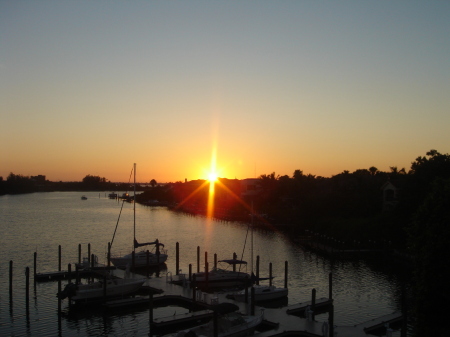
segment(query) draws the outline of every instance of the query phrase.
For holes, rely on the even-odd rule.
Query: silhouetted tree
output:
[[[369,168],[369,170],[370,174],[374,176],[378,171],[379,170],[375,167],[373,166]]]
[[[427,197],[415,215],[412,225],[409,231],[409,243],[411,251],[415,257],[414,280],[414,308],[417,321],[415,335],[420,336],[448,336],[448,328],[444,323],[448,319],[450,312],[448,305],[442,305],[450,300],[450,289],[448,285],[450,274],[448,263],[450,259],[450,252],[449,248],[450,242],[450,179],[445,179],[438,178],[433,184],[431,193]]]
[[[150,184],[153,188],[157,185],[157,181],[154,179],[153,178],[150,182]]]

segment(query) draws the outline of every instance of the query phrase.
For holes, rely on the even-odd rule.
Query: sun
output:
[[[217,173],[213,172],[210,172],[208,175],[208,179],[210,182],[214,182],[217,181],[218,177]]]

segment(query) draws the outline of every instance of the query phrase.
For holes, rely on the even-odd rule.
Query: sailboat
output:
[[[272,285],[251,285],[254,290],[255,301],[259,302],[280,299],[288,296],[288,289],[276,287]],[[250,300],[251,289],[247,290],[247,292],[245,289],[230,295],[229,297],[237,301],[243,301]],[[251,238],[251,268],[252,278],[254,278],[253,269],[253,216],[254,218],[253,209],[253,204],[252,207]]]
[[[116,267],[123,269],[127,267],[127,265],[135,268],[151,266],[158,266],[165,263],[168,257],[166,250],[163,248],[164,244],[160,243],[158,239],[153,242],[138,243],[136,239],[136,164],[135,162],[133,167],[134,177],[134,194],[133,198],[134,202],[133,209],[133,225],[134,231],[133,250],[131,253],[121,256],[111,257],[110,260]],[[143,247],[149,245],[154,245],[155,251],[151,251],[143,250],[136,252],[136,248]],[[133,254],[134,256],[134,262],[133,259]]]

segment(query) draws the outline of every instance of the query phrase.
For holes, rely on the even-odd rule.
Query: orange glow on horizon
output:
[[[208,197],[207,214],[207,218],[209,219],[213,218],[214,214],[214,203],[215,187],[215,183],[217,179],[216,166],[216,148],[214,145],[211,157],[210,170],[210,174],[209,172],[208,177],[210,184]]]

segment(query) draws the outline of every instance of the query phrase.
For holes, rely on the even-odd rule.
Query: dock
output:
[[[35,281],[38,282],[55,281],[62,280],[75,279],[77,274],[80,278],[95,277],[100,278],[104,276],[108,271],[117,269],[114,267],[106,267],[100,266],[98,267],[89,268],[85,269],[81,269],[77,271],[72,270],[72,271],[65,270],[50,272],[36,273],[34,276]]]
[[[226,297],[227,293],[223,292],[209,293],[197,291],[195,300],[193,296],[193,292],[189,285],[182,286],[171,283],[168,277],[147,279],[145,285],[153,288],[162,290],[161,294],[154,295],[152,299],[154,307],[163,306],[176,303],[181,306],[192,304],[198,305],[197,309],[188,313],[158,318],[153,320],[154,327],[163,329],[168,326],[181,326],[187,324],[196,325],[209,320],[213,314],[212,308],[215,304],[227,302],[237,305],[241,313],[249,315],[252,309],[249,303],[235,301]],[[253,311],[257,314],[262,311],[264,315],[264,325],[269,328],[254,334],[259,337],[288,336],[293,335],[315,337],[328,336],[329,327],[327,322],[319,322],[310,317],[305,318],[305,311],[312,306],[311,300],[281,308],[264,308],[256,305]],[[355,337],[364,336],[377,330],[386,332],[386,324],[400,323],[403,318],[401,313],[395,311],[394,313],[352,326],[335,326],[334,331],[338,336]],[[113,301],[109,301],[104,305],[110,309],[128,306],[143,305],[151,306],[149,297],[138,297],[134,298]],[[315,300],[315,313],[325,312],[332,309],[333,299],[320,298]]]

